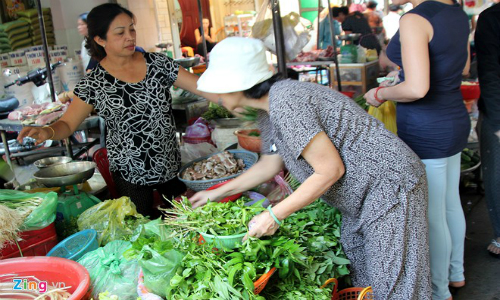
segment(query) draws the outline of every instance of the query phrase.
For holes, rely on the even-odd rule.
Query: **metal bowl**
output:
[[[94,162],[81,161],[77,162],[70,162],[65,164],[61,164],[48,167],[40,170],[36,172],[33,176],[37,181],[47,187],[58,187],[77,184],[82,183],[89,179],[93,176],[95,169],[96,165]]]
[[[336,37],[340,40],[355,41],[359,39],[360,39],[361,35],[360,33],[350,33],[352,34],[343,35],[339,35]]]
[[[200,60],[200,57],[188,57],[190,58],[185,58],[175,59],[174,61],[178,63],[180,65],[185,68],[189,68],[198,65]]]
[[[62,156],[58,156],[56,157],[49,157],[41,159],[38,160],[34,162],[34,165],[39,169],[51,166],[60,164],[64,164],[72,161],[72,157]]]

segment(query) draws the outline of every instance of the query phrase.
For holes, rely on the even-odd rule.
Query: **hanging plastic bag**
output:
[[[117,199],[104,201],[84,211],[78,218],[77,222],[79,230],[90,229],[95,229],[97,232],[99,245],[105,245],[114,240],[128,240],[133,234],[135,228],[141,224],[151,221],[138,213],[135,206],[128,197],[122,197]]]
[[[268,199],[271,205],[274,206],[280,202],[293,193],[293,189],[290,186],[286,181],[281,173],[275,176],[274,179],[277,185],[267,196]]]
[[[378,107],[370,106],[368,112],[368,113],[382,122],[383,122],[386,128],[387,129],[397,135],[396,114],[396,109],[395,105],[393,101],[386,101]]]
[[[138,276],[140,268],[138,264],[137,260],[128,260],[124,258],[122,254],[131,247],[131,243],[126,241],[117,240],[111,242],[105,246],[93,251],[87,253],[77,261],[86,268],[90,275],[92,291],[92,296],[97,300],[100,293],[109,292],[109,294],[116,295],[121,300],[133,300],[137,299],[137,292]]]
[[[305,26],[299,14],[295,12],[292,12],[284,16],[281,16],[283,31],[283,36],[285,52],[285,59],[289,61],[295,58],[309,42],[311,26]],[[267,48],[273,53],[276,54],[276,50],[275,39],[270,1],[268,0],[263,3],[252,28],[252,37],[262,40]]]
[[[210,129],[207,122],[203,119],[202,118],[198,118],[194,123],[186,128],[186,133],[184,137],[191,138],[203,138],[210,137],[211,133]]]

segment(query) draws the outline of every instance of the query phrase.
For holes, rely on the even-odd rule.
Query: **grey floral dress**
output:
[[[430,299],[431,291],[428,252],[427,221],[427,186],[424,167],[417,155],[397,137],[385,129],[384,125],[361,109],[354,101],[331,89],[316,84],[287,80],[274,83],[269,93],[269,114],[259,110],[259,126],[262,132],[262,154],[280,154],[287,168],[302,183],[315,172],[300,154],[315,135],[323,131],[327,134],[338,151],[345,166],[345,174],[322,195],[322,200],[339,209],[343,215],[342,236],[341,240],[345,251],[352,263],[351,268],[353,281],[356,286],[372,286],[377,299]]]

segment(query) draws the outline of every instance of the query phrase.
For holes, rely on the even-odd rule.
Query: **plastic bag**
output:
[[[180,146],[181,156],[181,164],[185,164],[190,162],[196,159],[219,151],[215,146],[209,143],[204,142],[204,143],[193,144],[189,143],[185,143]]]
[[[274,206],[280,202],[293,193],[293,190],[288,184],[283,177],[282,173],[275,176],[274,179],[277,185],[266,197],[267,197],[271,205]]]
[[[142,269],[139,274],[138,284],[137,288],[137,292],[141,300],[161,300],[164,299],[159,296],[148,291],[144,284],[144,277]]]
[[[210,137],[211,133],[210,129],[207,122],[203,119],[202,118],[198,118],[194,123],[186,128],[186,132],[185,137],[192,138],[203,138]]]
[[[57,193],[53,192],[45,193],[41,192],[37,193],[26,193],[21,191],[0,189],[0,204],[4,203],[8,207],[7,202],[10,201],[36,199],[42,200],[40,204],[34,208],[31,212],[23,206],[15,209],[23,216],[27,216],[25,217],[21,230],[32,230],[41,229],[46,227],[55,221],[58,198]],[[32,207],[31,203],[26,205]]]
[[[99,293],[109,292],[110,294],[115,295],[121,300],[133,300],[137,299],[137,293],[136,289],[138,282],[138,276],[140,268],[138,264],[137,260],[126,260],[121,254],[131,247],[131,243],[126,241],[117,240],[111,242],[105,246],[93,251],[87,253],[77,261],[86,268],[90,275],[92,290],[92,296],[97,300]]]
[[[370,106],[368,112],[372,116],[383,122],[386,128],[387,129],[397,135],[396,114],[396,108],[394,102],[390,101],[386,101],[378,107]]]
[[[122,197],[117,199],[104,201],[84,211],[78,218],[77,222],[79,230],[90,229],[95,229],[97,232],[99,245],[105,245],[114,240],[128,240],[133,234],[135,228],[141,224],[151,221],[137,212],[135,206],[128,197]]]
[[[58,198],[57,193],[53,192],[48,192],[46,196],[42,203],[29,214],[24,221],[22,228],[24,230],[35,230],[44,228],[48,226],[54,222],[56,218],[56,213],[58,202]]]
[[[285,59],[289,61],[295,58],[309,42],[311,26],[304,25],[299,14],[295,12],[290,13],[281,17],[283,31],[285,51]],[[275,39],[270,1],[269,0],[264,2],[252,28],[252,37],[262,40],[267,48],[276,55]]]
[[[127,258],[136,258],[144,274],[144,284],[148,291],[160,296],[165,297],[167,293],[165,287],[168,286],[171,279],[175,274],[182,261],[184,254],[173,249],[173,245],[168,238],[168,228],[162,225],[161,217],[148,223],[142,225],[138,227],[134,235],[133,240],[138,241],[132,245],[134,246],[123,255]],[[153,238],[148,241],[147,238]]]

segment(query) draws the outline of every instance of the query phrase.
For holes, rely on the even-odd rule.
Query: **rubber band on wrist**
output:
[[[44,128],[48,128],[52,130],[52,135],[49,139],[48,137],[48,140],[52,140],[53,139],[55,135],[55,131],[52,127],[48,126],[44,126]]]
[[[272,210],[272,206],[270,204],[267,208],[267,210],[268,210],[270,214],[278,225],[280,226],[282,222],[280,221],[279,220],[273,212]]]
[[[383,88],[385,87],[377,87],[375,91],[374,96],[375,100],[380,103],[383,103],[387,100],[383,100],[378,97],[378,91]]]

